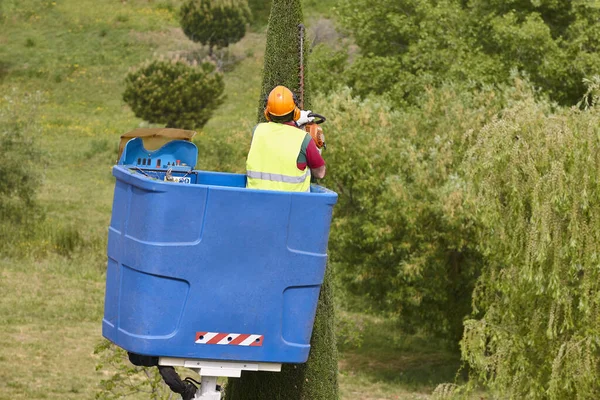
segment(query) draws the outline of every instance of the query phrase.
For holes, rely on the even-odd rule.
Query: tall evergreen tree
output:
[[[300,50],[298,25],[303,21],[301,4],[300,0],[273,0],[268,26],[266,48],[264,60],[262,89],[258,109],[259,120],[264,121],[263,112],[269,92],[277,85],[284,85],[300,96],[300,81],[299,77],[300,67]],[[306,81],[304,92],[303,104],[305,109],[309,109],[310,101],[310,90]],[[307,68],[306,64],[307,46],[304,45],[304,74],[306,75]]]
[[[322,287],[311,341],[311,349],[308,361],[304,364],[284,364],[280,373],[255,372],[244,372],[241,378],[233,378],[228,381],[226,388],[226,400],[338,400],[337,361],[337,354],[334,329],[334,306],[330,271],[327,271]],[[302,10],[300,0],[274,0],[269,19],[261,96],[259,103],[259,119],[263,117],[266,96],[275,85],[284,85],[299,95],[300,47],[298,37],[298,26],[302,21]],[[309,110],[310,102],[306,95],[308,91],[305,86],[304,108]]]

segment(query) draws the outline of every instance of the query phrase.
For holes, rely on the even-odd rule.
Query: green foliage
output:
[[[371,93],[391,92],[398,105],[408,100],[412,104],[427,85],[438,85],[453,78],[457,81],[465,80],[465,71],[486,83],[494,77],[488,77],[489,71],[479,58],[475,44],[465,33],[468,28],[465,24],[465,15],[457,1],[446,0],[439,2],[415,0],[384,0],[376,3],[360,0],[341,0],[339,10],[340,23],[352,34],[361,50],[361,55],[351,67],[347,82],[355,89],[355,94],[363,97]]]
[[[69,257],[73,254],[76,249],[84,244],[84,241],[76,227],[68,226],[70,227],[59,227],[53,232],[52,237],[54,248],[58,254]]]
[[[344,73],[348,59],[347,48],[337,50],[324,43],[319,43],[311,51],[309,61],[311,73],[309,77],[311,84],[310,86],[317,92],[325,94],[329,94],[343,85],[343,81],[339,78]]]
[[[583,97],[577,105],[581,109],[587,110],[591,108],[597,107],[600,99],[600,76],[596,75],[588,79],[584,79],[583,82],[587,86],[587,90]]]
[[[172,394],[169,389],[164,383],[159,373],[157,368],[136,367],[129,362],[126,351],[114,345],[107,340],[103,340],[95,346],[94,353],[99,359],[95,370],[100,371],[109,370],[113,373],[106,379],[101,379],[95,398],[98,400],[117,400],[134,394],[143,393],[147,399],[154,400],[164,400],[172,398]]]
[[[473,370],[474,376],[506,398],[551,399],[594,399],[600,396],[598,377],[600,373],[600,276],[598,265],[600,226],[600,186],[597,169],[600,164],[600,113],[594,107],[585,113],[573,108],[554,111],[546,102],[536,102],[531,92],[524,91],[522,99],[503,111],[502,118],[492,121],[479,132],[478,139],[465,156],[464,176],[474,187],[465,204],[482,224],[477,236],[478,247],[485,256],[488,265],[478,283],[474,298],[475,314],[466,323],[462,349],[463,356]]]
[[[395,317],[406,331],[422,331],[440,335],[456,346],[462,332],[462,319],[470,313],[471,292],[482,267],[482,258],[474,242],[478,222],[461,206],[466,183],[456,173],[464,153],[474,141],[473,132],[480,128],[500,110],[506,99],[489,89],[471,95],[450,86],[426,92],[420,100],[422,107],[393,112],[390,103],[380,99],[360,100],[352,97],[348,90],[317,98],[316,107],[328,117],[325,129],[329,146],[325,153],[330,168],[325,183],[340,195],[335,209],[330,242],[331,260],[344,287],[362,299],[353,307],[368,307]]]
[[[245,36],[246,32],[246,25],[250,20],[250,10],[246,0],[188,0],[181,6],[179,15],[182,28],[187,37],[193,41],[201,43],[208,46],[211,52],[213,47],[222,48],[237,42]]]
[[[41,93],[22,94],[15,90],[5,94],[0,101],[0,157],[3,161],[0,165],[0,228],[0,252],[14,251],[17,242],[22,241],[33,234],[34,227],[43,217],[42,212],[36,201],[36,196],[41,180],[42,157],[34,136],[39,132],[39,126],[36,122],[37,109],[42,101]]]
[[[252,15],[252,24],[257,27],[261,27],[267,24],[269,16],[272,3],[272,0],[248,0],[248,5],[251,11]]]
[[[429,393],[440,383],[450,381],[456,377],[458,382],[464,382],[463,376],[456,373],[460,365],[460,355],[447,349],[442,341],[433,339],[425,335],[408,335],[400,330],[392,320],[359,314],[351,314],[365,335],[361,347],[345,347],[343,351],[343,361],[341,374],[342,380],[351,381],[354,387],[371,386],[371,390],[368,394],[360,395],[360,390],[344,390],[342,398],[350,400],[357,399],[430,399]],[[385,389],[391,384],[404,388],[403,391]],[[481,397],[471,397],[470,400],[481,399]]]
[[[198,153],[203,156],[198,160],[197,169],[217,171],[236,171],[245,160],[248,149],[239,145],[247,141],[247,131],[243,135],[239,134],[235,134],[225,137],[207,135],[202,132],[194,137],[194,142],[198,148]]]
[[[110,141],[105,138],[97,139],[90,141],[89,145],[89,149],[82,154],[82,159],[85,160],[97,159],[97,161],[102,162],[107,164],[114,163],[118,156],[119,144],[115,141]]]
[[[300,0],[274,0],[272,6],[268,27],[263,72],[263,80],[258,109],[258,121],[264,121],[263,111],[268,94],[276,85],[284,85],[300,97],[300,46],[298,25],[303,22],[302,6]],[[305,109],[309,109],[310,97],[309,79],[305,78],[304,99],[298,99],[303,101]],[[305,38],[304,51],[304,71],[305,77],[309,76],[307,62],[308,46]]]
[[[338,349],[342,350],[347,349],[358,349],[364,344],[364,323],[358,317],[352,317],[341,308],[336,310],[336,336]]]
[[[339,21],[354,37],[361,50],[361,55],[352,66],[347,81],[360,96],[376,93],[389,92],[397,105],[414,104],[418,94],[428,85],[438,86],[449,81],[463,84],[467,87],[481,87],[481,85],[510,83],[512,69],[517,69],[556,101],[572,106],[586,90],[581,79],[600,72],[600,29],[595,22],[600,15],[600,9],[589,2],[545,1],[516,0],[512,1],[463,0],[385,0],[374,3],[367,0],[340,0]]]
[[[124,101],[129,104],[136,116],[152,123],[166,124],[166,127],[189,129],[196,129],[204,126],[215,110],[223,101],[224,83],[221,73],[215,72],[215,66],[211,63],[205,62],[199,65],[179,59],[173,60],[158,60],[143,64],[140,68],[129,73],[126,79],[126,86],[123,96]]]
[[[0,119],[0,157],[3,161],[0,165],[0,210],[4,219],[15,221],[21,220],[34,204],[36,190],[40,181],[40,176],[36,168],[40,165],[40,153],[36,147],[34,135],[38,132],[35,115],[38,106],[41,101],[41,93],[19,95],[18,91],[14,91],[1,98]]]

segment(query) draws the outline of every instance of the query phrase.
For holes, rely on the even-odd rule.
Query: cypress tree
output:
[[[283,364],[281,372],[276,373],[268,372],[256,372],[244,371],[241,378],[230,378],[225,388],[225,400],[335,400],[339,398],[338,392],[337,367],[337,354],[334,331],[334,303],[331,273],[328,269],[325,275],[324,282],[322,286],[311,341],[311,349],[308,361],[304,364]]]
[[[266,99],[270,91],[277,85],[284,85],[298,96],[300,95],[300,56],[299,31],[298,26],[303,20],[300,0],[273,0],[268,26],[263,72],[263,78],[261,94],[259,101],[258,111],[259,121],[264,121],[263,111],[266,104]],[[305,78],[304,100],[303,98],[304,109],[309,109],[310,101],[308,83]],[[304,52],[304,73],[306,77],[307,48],[305,39]]]
[[[331,272],[328,268],[321,289],[311,341],[311,351],[307,362],[303,364],[282,364],[282,372],[276,373],[243,371],[241,378],[230,378],[226,386],[225,393],[225,400],[338,400],[337,359],[334,325],[334,304]],[[299,43],[298,26],[302,21],[302,10],[300,0],[274,0],[269,19],[263,76],[263,81],[258,113],[260,121],[263,117],[266,97],[273,87],[283,84],[299,96],[300,47]],[[311,109],[306,85],[304,91],[304,109]],[[306,66],[306,45],[304,45],[304,63]]]

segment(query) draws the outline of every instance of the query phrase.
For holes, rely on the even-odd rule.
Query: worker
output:
[[[317,179],[322,179],[326,173],[326,166],[318,148],[312,138],[303,128],[306,123],[311,122],[314,118],[310,116],[311,110],[300,110],[297,105],[295,96],[289,89],[283,86],[276,86],[269,94],[264,112],[267,122],[260,123],[255,127],[251,144],[246,163],[247,173],[247,188],[255,189],[309,192],[311,176]]]

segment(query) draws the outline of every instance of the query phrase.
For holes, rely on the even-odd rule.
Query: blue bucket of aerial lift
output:
[[[189,150],[190,141],[165,151],[164,147],[153,153],[139,147],[139,154],[149,159],[146,166],[137,164],[142,160],[132,149],[141,143],[135,143],[113,169],[116,182],[108,240],[108,259],[103,326],[103,336],[128,351],[144,355],[214,360],[301,363],[307,361],[315,313],[326,266],[326,252],[333,207],[337,200],[337,194],[321,186],[312,185],[310,193],[249,190],[245,188],[245,175],[194,170],[195,158],[188,159],[192,167],[176,165],[170,172],[181,182],[165,181],[166,164]]]

